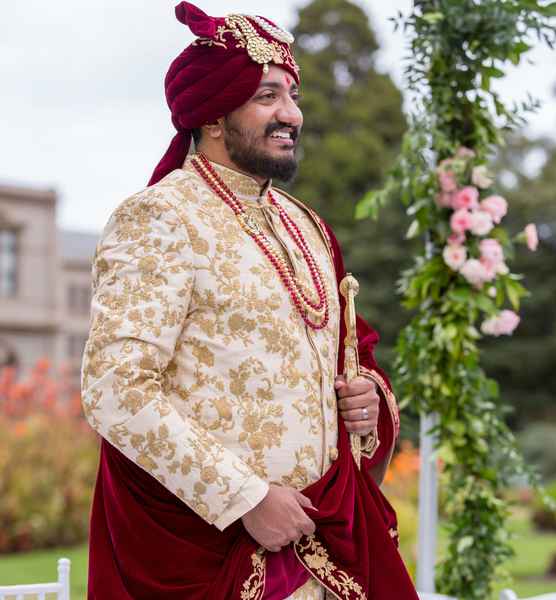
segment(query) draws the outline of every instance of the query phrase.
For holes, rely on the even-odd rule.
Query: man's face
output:
[[[297,168],[296,150],[303,121],[303,116],[298,106],[299,90],[294,78],[286,71],[276,66],[271,66],[268,74],[264,74],[256,93],[245,104],[225,117],[224,124],[224,143],[230,159],[242,170],[252,175],[265,178],[275,178],[285,181],[292,180]]]

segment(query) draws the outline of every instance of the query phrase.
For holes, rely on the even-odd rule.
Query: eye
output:
[[[259,99],[268,100],[272,100],[276,98],[276,94],[272,92],[266,92],[268,93],[262,94],[259,98]]]
[[[296,103],[299,103],[302,98],[302,95],[299,93],[295,93],[291,95],[292,100]]]

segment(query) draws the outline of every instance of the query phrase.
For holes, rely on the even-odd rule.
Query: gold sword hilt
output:
[[[346,335],[344,341],[344,371],[347,383],[349,383],[359,375],[359,364],[358,345],[356,323],[355,298],[359,291],[359,285],[357,280],[349,272],[342,280],[339,288],[342,295],[345,299],[345,304],[344,318],[346,329]],[[352,454],[357,465],[360,469],[361,457],[361,438],[359,434],[355,433],[350,433],[350,443]]]

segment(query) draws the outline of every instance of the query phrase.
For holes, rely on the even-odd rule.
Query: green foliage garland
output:
[[[518,106],[508,107],[491,87],[491,80],[505,76],[503,69],[509,62],[518,65],[537,37],[552,46],[555,39],[556,2],[542,3],[535,0],[419,0],[409,16],[399,15],[395,24],[411,36],[411,59],[405,75],[419,108],[404,139],[401,155],[384,189],[367,194],[358,206],[357,217],[377,216],[379,208],[392,198],[401,198],[412,221],[407,236],[426,235],[427,246],[412,268],[403,273],[400,286],[405,306],[417,313],[398,338],[396,370],[398,392],[405,403],[412,401],[421,412],[436,412],[440,420],[436,432],[447,481],[446,506],[450,539],[447,555],[437,570],[439,590],[463,600],[483,600],[491,596],[492,584],[511,552],[506,525],[508,506],[502,492],[516,474],[532,477],[516,449],[515,440],[504,419],[507,410],[499,400],[497,383],[486,376],[480,364],[479,325],[485,334],[511,333],[519,319],[513,311],[500,311],[508,303],[517,312],[521,298],[527,293],[518,276],[511,273],[504,262],[514,255],[513,241],[525,241],[524,234],[512,239],[500,222],[505,213],[504,200],[494,196],[486,168],[488,158],[503,142],[504,132],[523,123],[523,115],[537,106],[532,98]],[[509,316],[510,327],[498,326]],[[486,210],[496,204],[498,213]],[[497,259],[489,262],[493,248]]]

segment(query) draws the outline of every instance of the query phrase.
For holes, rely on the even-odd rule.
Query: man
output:
[[[323,599],[328,589],[331,598],[417,598],[395,548],[395,516],[377,487],[390,460],[398,426],[395,400],[371,353],[377,337],[363,321],[359,323],[361,363],[365,375],[347,383],[341,374],[343,326],[337,284],[343,273],[340,250],[330,230],[305,206],[273,186],[272,179],[291,180],[297,167],[295,153],[302,125],[298,69],[290,49],[291,36],[262,17],[229,16],[224,19],[211,17],[185,1],[176,8],[177,17],[198,37],[172,64],[166,78],[166,92],[177,134],[146,188],[119,205],[107,224],[95,256],[91,330],[84,357],[82,380],[84,411],[90,423],[104,438],[91,521],[89,599],[284,599]],[[363,464],[359,473],[349,452],[347,431],[362,436]],[[197,148],[186,159],[192,136]]]

